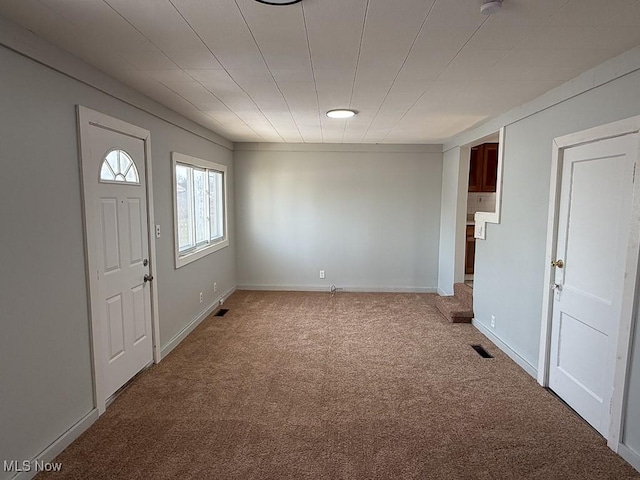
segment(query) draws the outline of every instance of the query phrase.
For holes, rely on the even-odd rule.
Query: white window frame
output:
[[[175,262],[176,269],[217,251],[229,245],[229,239],[227,223],[227,167],[221,164],[183,154],[176,152],[172,152],[172,176],[173,210],[174,250]],[[178,213],[176,166],[179,164],[191,167],[216,171],[222,173],[223,203],[222,213],[223,217],[222,223],[223,229],[223,235],[219,241],[202,246],[181,254],[179,248]]]

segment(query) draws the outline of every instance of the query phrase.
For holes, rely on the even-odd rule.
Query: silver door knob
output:
[[[153,280],[153,276],[148,274],[145,274],[143,279],[145,284],[146,283],[149,282]]]

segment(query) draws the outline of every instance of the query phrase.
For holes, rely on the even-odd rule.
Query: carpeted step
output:
[[[454,295],[457,300],[465,306],[471,311],[473,310],[473,289],[468,285],[464,283],[454,283]]]
[[[473,312],[456,297],[438,297],[436,300],[436,307],[451,323],[471,323],[473,316]]]

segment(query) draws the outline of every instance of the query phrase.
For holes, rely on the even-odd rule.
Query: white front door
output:
[[[91,123],[88,128],[88,143],[89,158],[83,158],[83,171],[85,182],[85,191],[91,192],[91,201],[87,203],[88,215],[93,215],[96,272],[89,272],[96,275],[98,328],[99,332],[93,337],[101,342],[97,367],[102,369],[104,398],[107,399],[141,370],[153,361],[153,345],[152,336],[149,254],[149,237],[147,217],[145,163],[145,145],[143,140]]]
[[[610,422],[610,404],[613,390],[616,348],[622,307],[624,278],[631,217],[635,159],[639,135],[633,134],[565,149],[562,171],[556,257],[563,262],[555,265],[549,387],[604,436],[608,437]]]

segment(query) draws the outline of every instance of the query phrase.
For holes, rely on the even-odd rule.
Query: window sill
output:
[[[195,251],[182,255],[181,255],[176,252],[175,259],[175,268],[177,269],[215,252],[229,245],[229,239],[224,240],[219,242],[199,249]]]

